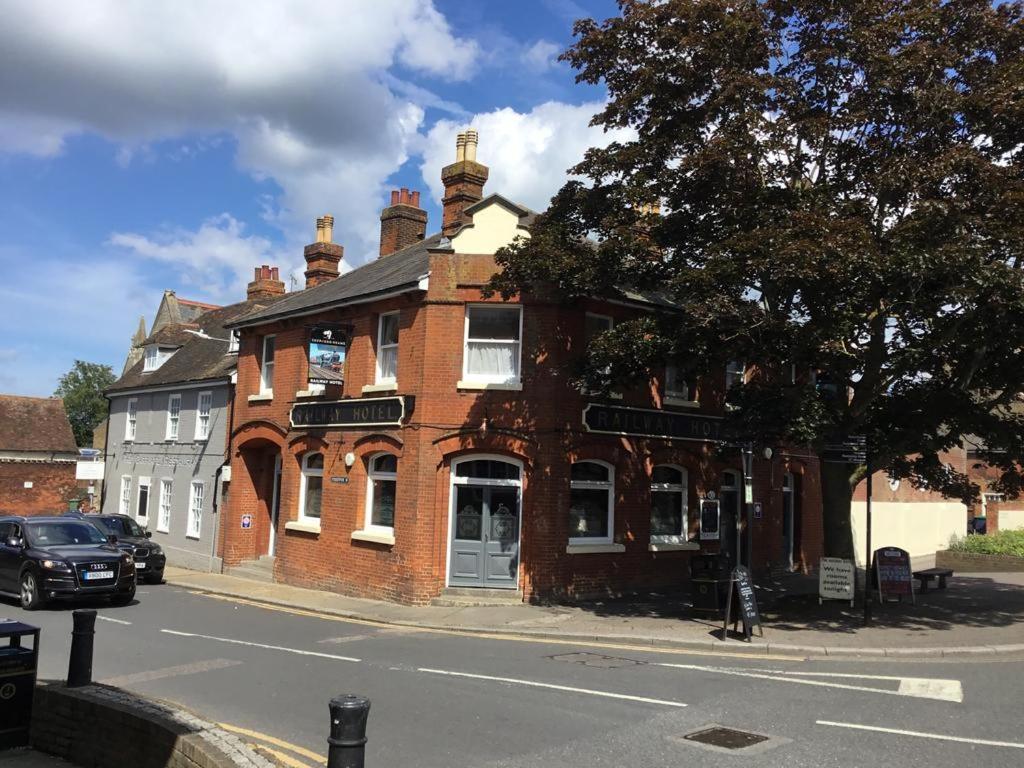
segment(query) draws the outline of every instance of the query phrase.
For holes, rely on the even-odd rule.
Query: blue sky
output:
[[[575,85],[572,71],[554,59],[570,42],[573,18],[614,15],[613,0],[433,0],[328,0],[281,3],[276,0],[83,0],[79,2],[0,0],[0,298],[0,392],[48,396],[75,358],[111,364],[118,374],[140,314],[151,320],[164,288],[180,296],[219,303],[241,300],[254,266],[267,262],[301,278],[301,246],[313,239],[315,216],[331,213],[350,268],[376,255],[380,211],[393,187],[421,189],[433,232],[439,221],[440,167],[453,159],[455,132],[470,125],[480,131],[479,159],[492,169],[487,189],[542,209],[586,147],[609,139],[586,124],[604,99],[601,89]]]

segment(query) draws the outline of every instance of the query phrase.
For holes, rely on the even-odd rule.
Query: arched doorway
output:
[[[448,586],[514,589],[518,586],[519,551],[521,524],[522,463],[502,456],[476,455],[454,459],[451,467]]]
[[[241,519],[234,525],[240,525],[243,531],[250,531],[251,540],[244,559],[274,556],[277,540],[277,528],[281,499],[282,455],[280,447],[272,441],[261,438],[254,438],[241,443],[237,449],[244,468],[243,476],[234,479],[234,495],[238,498],[247,500],[235,508]],[[251,490],[243,487],[251,482]]]

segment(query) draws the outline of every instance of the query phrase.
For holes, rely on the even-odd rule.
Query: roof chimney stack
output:
[[[316,219],[316,241],[304,247],[304,256],[307,266],[305,273],[306,282],[305,287],[310,288],[338,277],[340,272],[338,266],[343,256],[344,250],[342,246],[332,242],[334,218],[330,213]]]
[[[254,280],[247,285],[247,300],[264,299],[285,294],[285,283],[279,279],[279,268],[264,265],[254,268]]]
[[[477,162],[478,132],[471,129],[458,134],[456,142],[456,161],[442,169],[442,180],[444,187],[442,233],[449,238],[465,221],[464,210],[483,198],[483,187],[489,175],[489,168]]]
[[[427,213],[420,208],[420,193],[403,187],[399,190],[392,190],[390,206],[384,209],[381,214],[380,257],[384,257],[423,240],[426,234]]]

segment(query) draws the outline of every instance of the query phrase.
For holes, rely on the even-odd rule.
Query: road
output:
[[[367,759],[369,766],[470,766],[673,767],[681,765],[732,766],[739,759],[755,759],[758,766],[825,768],[829,766],[1024,766],[1024,738],[1019,727],[1024,659],[1003,657],[966,661],[837,661],[738,656],[676,650],[467,636],[435,631],[406,630],[248,603],[160,585],[140,587],[137,603],[120,609],[99,603],[93,678],[148,696],[175,701],[287,757],[293,767],[322,765],[328,727],[327,700],[341,693],[357,693],[371,698]],[[0,615],[42,626],[41,677],[64,678],[72,623],[70,606],[28,614],[8,600],[0,605]],[[743,752],[716,751],[681,738],[712,723],[771,737]]]

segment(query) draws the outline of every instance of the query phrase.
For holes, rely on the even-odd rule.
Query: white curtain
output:
[[[468,374],[473,375],[513,379],[518,377],[519,347],[518,342],[495,342],[469,341],[468,346]]]
[[[388,380],[395,379],[397,374],[398,350],[398,346],[391,346],[382,348],[379,355],[380,377],[383,380]]]

